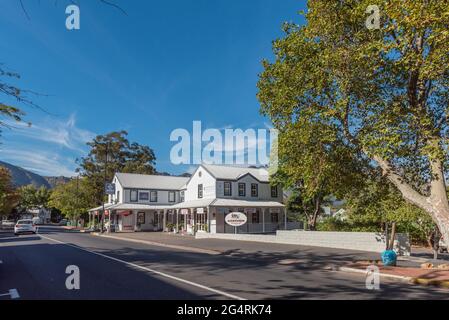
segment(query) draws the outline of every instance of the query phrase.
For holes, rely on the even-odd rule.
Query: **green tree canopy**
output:
[[[152,149],[147,146],[141,145],[135,142],[130,143],[127,137],[128,133],[125,131],[119,131],[97,136],[87,145],[91,148],[87,157],[81,159],[80,167],[82,176],[87,177],[92,187],[91,189],[94,193],[97,204],[101,204],[103,200],[103,188],[104,178],[108,182],[112,181],[113,177],[116,172],[147,174],[151,174],[155,173],[155,162],[156,158]]]
[[[11,173],[7,168],[0,166],[0,217],[10,214],[12,209],[16,206],[20,198],[20,196],[16,189],[13,187],[12,182]]]
[[[447,120],[449,104],[449,7],[445,1],[413,1],[391,0],[378,2],[381,17],[379,30],[370,30],[364,25],[369,15],[365,13],[369,5],[377,4],[370,0],[357,0],[339,1],[315,0],[308,2],[308,10],[305,16],[308,24],[301,26],[292,23],[284,25],[285,37],[274,42],[275,62],[263,61],[264,70],[260,76],[258,97],[261,103],[261,112],[269,116],[280,132],[296,123],[324,123],[336,136],[340,136],[347,147],[356,149],[374,164],[380,168],[385,176],[399,191],[404,199],[424,210],[438,226],[445,237],[449,239],[449,204],[446,192],[445,177],[448,167],[448,138],[449,126]]]
[[[44,208],[48,207],[48,203],[51,192],[43,186],[39,188],[33,185],[27,185],[19,188],[20,197],[20,201],[18,206],[20,211],[25,211],[39,208],[44,207]]]
[[[89,183],[88,178],[81,178],[79,179],[73,179],[67,183],[58,185],[52,192],[49,201],[50,206],[59,210],[66,218],[73,220],[77,220],[82,214],[87,213],[89,209],[96,205],[95,195],[92,191],[92,185]]]

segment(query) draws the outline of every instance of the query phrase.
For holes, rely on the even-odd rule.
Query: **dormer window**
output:
[[[227,181],[225,182],[224,183],[224,196],[232,196],[232,186],[231,182]]]

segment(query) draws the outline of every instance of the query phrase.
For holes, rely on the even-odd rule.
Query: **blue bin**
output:
[[[381,253],[381,258],[384,266],[396,266],[397,264],[397,255],[395,251],[391,250],[387,250]]]

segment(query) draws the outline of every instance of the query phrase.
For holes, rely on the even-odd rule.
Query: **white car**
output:
[[[36,234],[36,232],[37,230],[35,225],[32,220],[19,220],[16,224],[14,228],[14,234],[17,235],[21,234],[22,233],[31,233]]]
[[[15,224],[13,220],[5,220],[1,221],[1,229],[13,229]]]

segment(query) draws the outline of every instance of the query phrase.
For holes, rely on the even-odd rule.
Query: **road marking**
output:
[[[232,299],[239,300],[245,300],[247,299],[231,294],[203,285],[187,280],[164,273],[153,269],[149,268],[133,263],[129,262],[87,249],[67,243],[51,238],[44,236],[40,233],[40,237],[62,244],[81,250],[87,252],[100,256],[107,259],[126,264],[145,271],[156,274],[160,276],[180,282],[199,288],[221,295]]]
[[[10,288],[9,293],[11,297],[11,299],[16,299],[20,298],[20,296],[17,290],[18,289],[11,289]]]
[[[10,289],[8,293],[2,294],[0,294],[0,298],[2,296],[10,296],[12,300],[13,299],[17,299],[20,298],[20,294],[19,296],[17,289]]]

